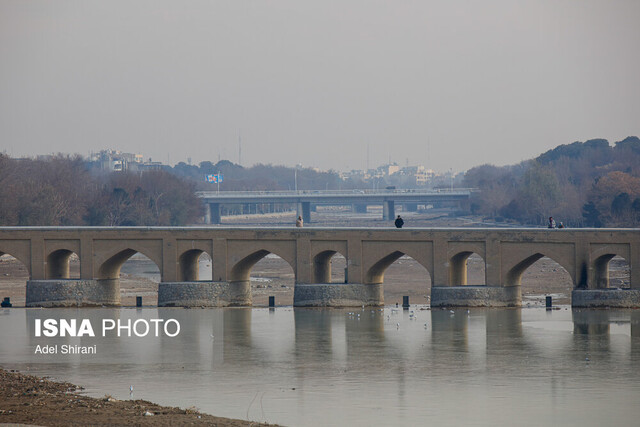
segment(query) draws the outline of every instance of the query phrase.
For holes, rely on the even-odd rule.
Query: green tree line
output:
[[[484,165],[473,168],[465,173],[464,186],[479,188],[479,192],[473,195],[470,206],[472,213],[499,220],[506,219],[526,224],[544,225],[549,215],[569,226],[602,227],[634,227],[640,225],[640,138],[629,137],[612,145],[605,139],[597,139],[558,146],[533,159],[512,166],[498,167],[491,165]]]

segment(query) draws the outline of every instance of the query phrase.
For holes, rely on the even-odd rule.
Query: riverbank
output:
[[[162,406],[143,400],[117,400],[107,395],[103,398],[94,398],[83,395],[79,386],[65,382],[58,382],[0,368],[0,424],[20,424],[44,426],[90,425],[95,426],[107,425],[112,426],[120,425],[155,426],[192,425],[233,427],[246,426],[267,426],[268,424],[257,423],[243,420],[223,418],[201,413],[195,408],[184,409],[173,407]]]

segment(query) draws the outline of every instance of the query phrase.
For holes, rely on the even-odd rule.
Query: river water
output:
[[[391,309],[294,309],[290,307],[267,308],[169,309],[152,308],[84,309],[4,309],[0,311],[0,366],[64,380],[86,387],[85,393],[98,398],[108,394],[120,399],[138,398],[185,408],[193,406],[213,415],[300,426],[347,425],[400,425],[437,423],[441,425],[637,425],[640,415],[640,311],[587,311],[528,309],[429,310],[413,305],[410,311]],[[177,336],[116,337],[115,333],[102,337],[101,320],[154,319],[176,319],[182,328]],[[90,319],[96,337],[35,337],[35,319]],[[96,345],[96,355],[53,355],[33,354],[37,345]]]

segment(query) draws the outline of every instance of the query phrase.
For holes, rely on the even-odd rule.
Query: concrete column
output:
[[[297,216],[301,216],[305,224],[310,224],[311,222],[311,217],[310,213],[311,211],[310,207],[311,203],[309,202],[300,202],[298,203],[297,204]]]
[[[395,204],[393,200],[383,201],[383,219],[386,220],[391,220],[395,219]]]
[[[221,222],[221,207],[219,203],[210,203],[209,206],[209,213],[210,219],[209,223],[212,224],[220,224]]]
[[[311,210],[311,203],[309,202],[303,202],[302,205],[302,212],[303,220],[306,224],[310,224],[311,222],[311,214],[310,216]]]
[[[204,221],[205,224],[211,224],[211,209],[210,204],[205,202],[204,205],[205,208]]]

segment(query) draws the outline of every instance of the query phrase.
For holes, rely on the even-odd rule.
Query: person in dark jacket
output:
[[[398,228],[402,228],[402,227],[404,224],[404,222],[402,218],[401,218],[399,214],[395,220],[395,227]]]

